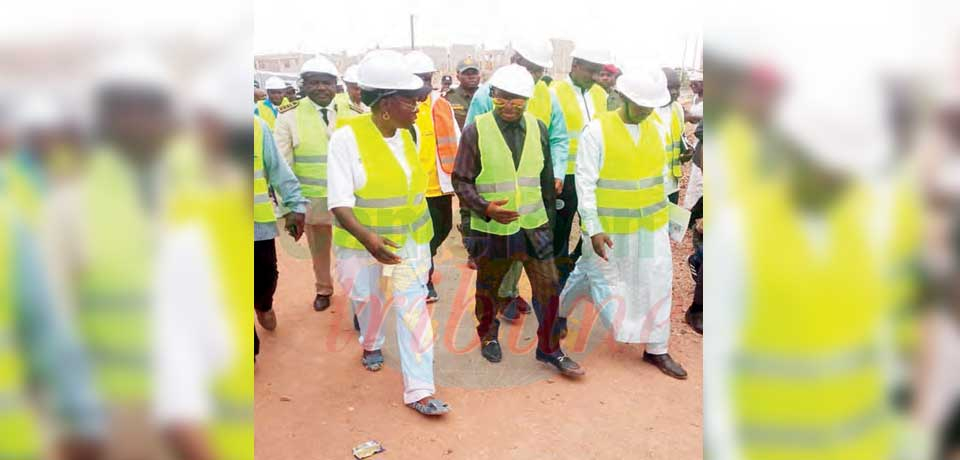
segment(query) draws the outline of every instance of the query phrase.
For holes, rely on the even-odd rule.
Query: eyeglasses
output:
[[[527,99],[519,98],[514,99],[510,99],[494,97],[492,100],[494,107],[504,107],[510,105],[517,109],[524,108],[527,102]]]

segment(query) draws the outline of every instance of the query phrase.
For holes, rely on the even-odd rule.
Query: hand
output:
[[[697,233],[701,235],[703,235],[703,219],[696,219],[694,224],[694,228]]]
[[[304,232],[305,220],[305,213],[291,212],[284,216],[284,220],[286,228],[291,237],[297,242]]]
[[[519,217],[519,213],[502,208],[502,206],[508,203],[509,199],[503,199],[490,202],[485,211],[487,216],[496,221],[502,224],[508,224],[518,219]]]
[[[363,245],[376,260],[384,264],[391,265],[400,263],[402,259],[390,250],[388,247],[397,248],[401,246],[387,238],[386,238],[371,232],[370,236],[362,241]]]
[[[555,191],[558,196],[562,193],[563,187],[563,180],[561,179],[555,179]]]
[[[594,250],[597,255],[604,260],[609,261],[608,257],[606,253],[606,249],[604,246],[611,248],[613,248],[613,241],[604,233],[599,233],[591,236],[591,242]]]

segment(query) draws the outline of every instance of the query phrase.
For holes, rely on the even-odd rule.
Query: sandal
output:
[[[374,372],[378,371],[383,368],[384,359],[382,353],[378,350],[362,357],[361,362],[365,369],[369,371]]]
[[[432,416],[436,416],[448,413],[450,409],[448,405],[440,400],[435,398],[430,398],[425,405],[419,401],[407,404],[408,407],[424,415]]]

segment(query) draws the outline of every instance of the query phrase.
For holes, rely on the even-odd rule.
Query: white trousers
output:
[[[434,338],[431,318],[425,302],[427,292],[426,285],[430,263],[429,243],[418,244],[408,237],[406,244],[395,252],[403,259],[400,264],[388,266],[379,263],[365,250],[349,249],[335,246],[336,272],[339,284],[348,291],[351,310],[357,315],[361,331],[360,342],[364,350],[370,351],[379,350],[385,341],[384,325],[389,309],[395,310],[397,338],[404,384],[404,404],[410,403],[435,394],[433,371],[433,348]],[[391,295],[389,300],[385,294],[389,291]]]

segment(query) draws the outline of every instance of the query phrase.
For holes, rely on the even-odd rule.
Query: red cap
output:
[[[612,64],[607,64],[603,66],[603,70],[614,75],[619,75],[622,73],[619,68]]]

